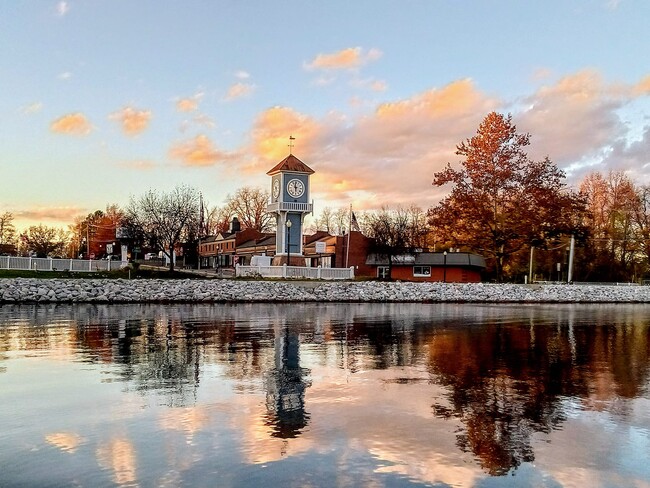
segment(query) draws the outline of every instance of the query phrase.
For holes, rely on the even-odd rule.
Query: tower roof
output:
[[[273,175],[279,172],[285,171],[309,174],[313,174],[315,172],[304,163],[293,155],[291,154],[288,156],[267,172],[267,175]]]

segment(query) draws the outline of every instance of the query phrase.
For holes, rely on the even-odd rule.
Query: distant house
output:
[[[241,245],[255,239],[259,239],[265,235],[254,229],[247,229],[241,230],[240,224],[236,216],[232,221],[230,227],[229,232],[220,233],[214,236],[210,236],[200,239],[199,252],[200,263],[202,268],[211,268],[232,267],[239,262],[238,250]]]
[[[310,267],[317,267],[319,266],[328,268],[333,267],[336,253],[336,242],[337,238],[324,231],[317,231],[316,233],[304,237],[303,244],[303,253],[305,257],[306,265]]]
[[[303,248],[304,255],[308,266],[315,267],[320,266],[326,268],[345,268],[354,267],[356,276],[372,276],[374,272],[372,268],[366,265],[366,260],[372,240],[357,231],[341,236],[333,236],[322,230],[310,236],[306,236]]]
[[[302,236],[302,245],[304,262],[306,267],[339,268],[353,267],[355,276],[384,279],[388,278],[388,256],[370,253],[373,241],[356,230],[342,236],[333,236],[322,230],[311,235]],[[392,280],[412,281],[481,282],[481,274],[485,267],[485,259],[480,255],[464,252],[417,252],[394,256],[392,266]],[[250,265],[254,256],[265,256],[272,257],[276,255],[276,233],[262,233],[252,229],[239,230],[238,222],[234,221],[229,232],[201,239],[200,248],[201,268],[228,268],[237,265]]]
[[[268,256],[270,257],[275,255],[276,236],[275,233],[257,233],[259,234],[243,242],[240,242],[236,247],[236,264],[245,265],[250,265],[253,256]]]
[[[465,283],[481,281],[481,272],[485,269],[486,263],[483,257],[476,254],[464,252],[416,252],[393,256],[391,278],[395,280],[412,281],[431,281]],[[366,264],[374,269],[374,276],[381,279],[387,279],[389,275],[389,261],[388,256],[376,254],[369,254],[366,260]]]

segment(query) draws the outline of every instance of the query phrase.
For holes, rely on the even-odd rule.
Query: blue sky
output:
[[[227,195],[243,185],[268,186],[266,171],[286,155],[289,134],[297,138],[294,153],[316,171],[311,184],[317,208],[353,205],[358,209],[389,205],[433,205],[446,191],[431,187],[433,173],[456,159],[454,145],[472,136],[483,117],[491,110],[511,112],[518,129],[532,133],[531,157],[549,157],[568,172],[568,182],[574,186],[589,171],[625,170],[638,184],[648,183],[646,164],[650,163],[650,100],[649,35],[650,1],[618,0],[524,2],[518,1],[170,1],[11,0],[0,3],[0,212],[13,211],[19,227],[32,224],[65,225],[75,217],[113,203],[122,204],[151,187],[166,191],[181,183],[197,187],[211,204],[221,204]]]

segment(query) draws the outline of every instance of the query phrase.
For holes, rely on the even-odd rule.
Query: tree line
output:
[[[420,249],[472,251],[483,255],[487,262],[486,278],[498,281],[523,281],[532,264],[539,279],[554,280],[567,278],[569,242],[572,237],[577,245],[574,276],[577,281],[637,281],[649,275],[650,249],[650,186],[636,186],[623,171],[591,172],[581,181],[576,191],[567,185],[565,174],[547,157],[538,161],[532,160],[525,151],[530,142],[530,134],[517,132],[511,116],[492,112],[485,117],[474,136],[460,143],[455,150],[461,161],[433,174],[433,186],[450,188],[447,196],[425,213],[419,208],[401,209],[384,209],[361,216],[363,232],[377,240],[376,248],[388,256]],[[531,249],[536,250],[534,264],[530,261]]]
[[[181,185],[168,192],[149,190],[138,196],[132,196],[126,206],[121,207],[116,204],[108,204],[105,210],[98,210],[77,218],[64,229],[40,224],[31,226],[21,233],[16,230],[14,215],[10,212],[0,213],[0,254],[14,254],[39,257],[101,258],[110,254],[106,245],[118,242],[118,233],[143,249],[162,251],[167,257],[171,256],[174,248],[182,242],[196,242],[197,238],[228,231],[233,217],[237,216],[243,228],[254,228],[262,232],[274,231],[275,219],[265,211],[269,198],[269,192],[260,188],[244,187],[226,197],[224,206],[212,205],[202,199],[200,192],[194,188]],[[119,254],[119,250],[115,247],[112,253]]]
[[[374,241],[374,251],[392,258],[401,253],[423,250],[443,251],[460,250],[479,253],[487,259],[486,278],[498,281],[523,281],[531,266],[531,248],[535,251],[534,272],[541,279],[560,279],[566,275],[568,242],[572,237],[577,244],[574,278],[581,281],[626,281],[643,279],[650,270],[650,187],[635,185],[623,171],[589,173],[575,190],[567,185],[565,173],[547,157],[536,162],[527,155],[531,134],[518,132],[511,116],[492,112],[481,122],[475,135],[458,144],[455,151],[460,160],[433,174],[432,185],[448,189],[447,196],[426,211],[416,205],[408,207],[385,206],[378,210],[357,213],[354,225]],[[112,205],[75,220],[66,230],[37,225],[17,234],[11,212],[0,213],[0,246],[15,245],[21,254],[50,255],[102,255],[102,245],[115,239],[115,230],[118,226],[132,239],[151,249],[162,250],[168,257],[179,243],[228,231],[232,217],[237,216],[243,228],[252,228],[262,232],[274,232],[274,216],[265,212],[270,193],[262,188],[244,187],[227,196],[224,205],[209,205],[195,188],[180,186],[169,192],[150,190],[139,196],[133,196],[124,208]],[[346,234],[352,223],[350,209],[326,207],[306,227],[307,232],[324,231],[334,235]]]

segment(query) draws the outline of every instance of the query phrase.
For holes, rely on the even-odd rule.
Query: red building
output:
[[[485,260],[482,256],[476,254],[463,252],[419,252],[398,255],[392,257],[392,266],[389,266],[388,256],[369,254],[365,264],[374,270],[372,276],[382,279],[389,279],[407,281],[431,281],[465,283],[481,281],[481,274],[486,265]]]

